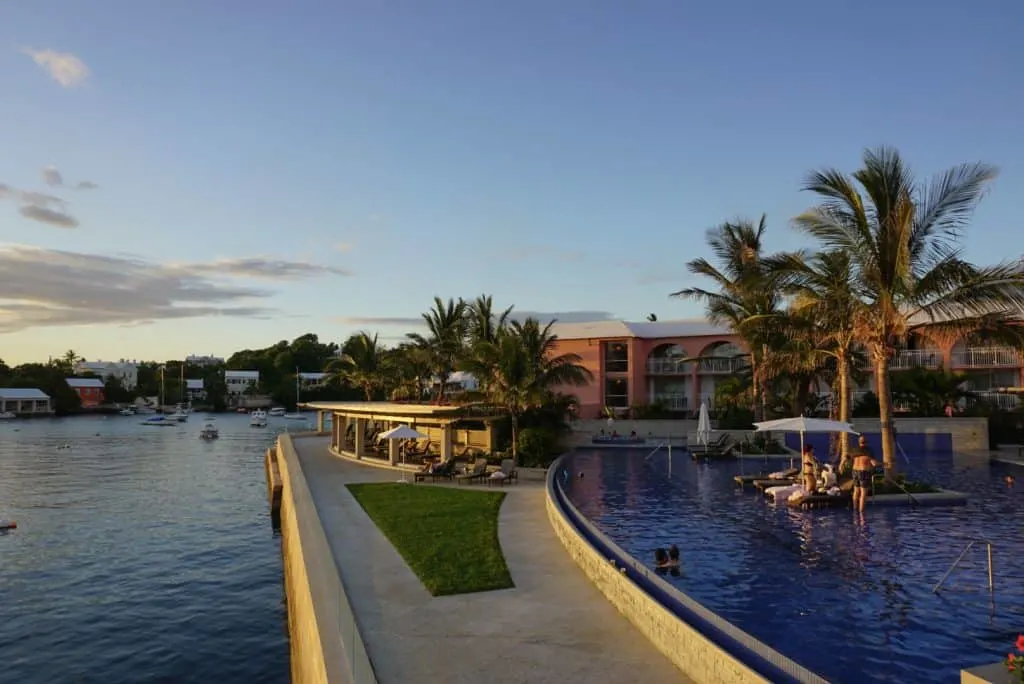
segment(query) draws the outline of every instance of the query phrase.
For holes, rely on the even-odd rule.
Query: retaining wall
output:
[[[659,577],[627,554],[587,521],[561,493],[556,478],[561,477],[563,456],[556,461],[548,471],[546,505],[550,523],[569,554],[587,576],[614,606],[684,673],[698,683],[716,684],[722,682],[745,684],[776,682],[798,682],[812,684],[826,684],[824,680],[728,623]]]
[[[277,465],[281,483],[280,510],[282,545],[291,647],[291,680],[293,684],[376,684],[376,678],[358,630],[341,578],[293,443],[292,435],[283,434],[278,437],[276,449]]]

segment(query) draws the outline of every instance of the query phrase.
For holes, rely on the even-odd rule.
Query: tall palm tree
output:
[[[371,401],[375,390],[381,386],[383,378],[382,371],[383,350],[379,344],[377,333],[372,336],[365,332],[359,332],[349,337],[343,345],[341,357],[331,361],[326,368],[332,379],[339,379],[363,390],[366,401]]]
[[[429,332],[426,336],[416,333],[410,333],[406,336],[419,347],[429,350],[433,359],[434,371],[440,384],[437,400],[439,404],[444,400],[448,382],[464,352],[466,332],[466,303],[463,299],[454,300],[450,298],[445,303],[440,297],[435,296],[433,309],[421,315]]]
[[[853,265],[849,253],[835,250],[814,254],[804,251],[773,256],[766,260],[766,267],[777,274],[783,291],[791,297],[790,305],[791,321],[803,321],[803,332],[788,337],[804,345],[807,352],[806,360],[815,369],[824,369],[823,360],[832,359],[835,364],[833,394],[838,394],[838,421],[849,422],[851,418],[851,365],[857,350],[857,329],[855,322],[863,305],[855,288]],[[844,436],[840,441],[840,469],[846,465],[849,452],[849,440]]]
[[[404,343],[385,354],[383,366],[388,370],[386,374],[393,382],[393,394],[418,401],[423,399],[426,387],[432,373],[432,357],[429,351],[412,343]]]
[[[510,306],[499,313],[494,312],[493,299],[491,295],[481,295],[466,305],[466,314],[468,341],[471,346],[481,342],[494,342],[497,337],[507,326],[514,307]]]
[[[541,406],[553,398],[556,388],[567,386],[583,386],[592,380],[592,373],[581,365],[581,357],[575,354],[556,354],[557,337],[551,332],[553,321],[542,328],[536,319],[529,318],[522,323],[514,322],[491,341],[482,341],[475,345],[472,352],[464,361],[464,365],[479,381],[482,393],[492,402],[508,411],[511,419],[513,459],[518,462],[518,429],[520,417],[529,409]]]
[[[896,470],[889,369],[890,359],[898,343],[916,328],[929,327],[944,335],[958,335],[981,325],[1006,335],[1020,334],[1007,324],[1024,312],[1024,279],[1019,262],[979,268],[963,259],[960,238],[987,186],[998,175],[995,168],[981,163],[958,165],[926,183],[916,181],[897,150],[885,147],[863,152],[863,167],[850,177],[832,168],[810,173],[803,188],[817,195],[821,203],[794,219],[795,227],[818,240],[826,249],[847,253],[854,276],[853,289],[862,303],[854,319],[859,338],[866,344],[873,364],[880,409],[883,459],[887,471]]]
[[[748,349],[752,376],[755,413],[763,417],[765,412],[765,387],[767,380],[763,367],[776,335],[770,320],[779,310],[780,298],[778,291],[771,279],[771,273],[765,266],[763,241],[766,228],[766,216],[762,216],[757,226],[749,221],[727,222],[707,232],[707,242],[718,262],[718,267],[702,257],[691,261],[686,266],[691,273],[707,278],[713,282],[715,289],[687,288],[674,292],[671,296],[700,301],[705,305],[707,317],[712,323],[729,327],[743,339]]]

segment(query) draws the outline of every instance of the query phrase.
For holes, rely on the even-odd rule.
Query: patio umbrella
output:
[[[407,425],[401,425],[383,433],[378,436],[378,440],[389,440],[416,439],[426,438],[427,436],[421,433]],[[401,483],[407,483],[405,470],[403,468]],[[404,465],[404,452],[402,455],[402,465]]]
[[[702,402],[700,406],[699,413],[697,431],[698,441],[707,447],[710,440],[711,426],[708,408],[706,402]]]
[[[801,454],[803,453],[804,441],[804,436],[806,432],[817,433],[840,433],[859,434],[850,423],[845,422],[799,416],[799,417],[779,419],[754,423],[755,431],[770,431],[799,432],[800,436]]]

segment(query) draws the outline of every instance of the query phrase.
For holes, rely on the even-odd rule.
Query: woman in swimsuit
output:
[[[866,501],[866,496],[872,482],[873,469],[880,464],[873,458],[866,442],[866,438],[862,435],[859,439],[858,448],[853,458],[853,476],[854,480],[853,497],[853,503],[854,509],[863,512]]]
[[[813,450],[813,446],[809,444],[805,444],[803,448],[802,461],[802,476],[804,487],[808,494],[813,494],[816,488],[816,468],[818,463],[814,456]]]

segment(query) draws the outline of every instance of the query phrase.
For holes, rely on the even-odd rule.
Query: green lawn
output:
[[[498,541],[498,514],[505,492],[462,491],[448,488],[385,483],[347,485],[348,489],[397,550],[432,595],[439,596],[502,589],[514,586]]]

